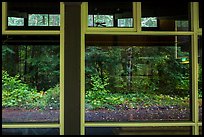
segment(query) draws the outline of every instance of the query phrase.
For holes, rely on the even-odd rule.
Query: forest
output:
[[[118,106],[124,106],[128,108],[138,108],[138,106],[143,107],[158,106],[162,107],[169,106],[190,107],[189,101],[191,96],[190,79],[190,73],[189,52],[183,52],[179,47],[177,53],[179,57],[175,58],[175,46],[160,46],[156,47],[146,46],[128,46],[124,47],[116,46],[104,46],[106,47],[98,46],[87,46],[86,49],[86,87],[86,109],[106,108],[113,109]],[[199,65],[199,92],[199,98],[202,98],[202,67],[203,66]]]

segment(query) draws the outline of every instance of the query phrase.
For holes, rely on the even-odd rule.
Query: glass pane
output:
[[[118,27],[132,27],[133,25],[133,19],[131,18],[125,18],[123,19],[118,19]]]
[[[48,26],[48,14],[29,14],[28,17],[28,26]]]
[[[189,120],[191,119],[190,101],[191,92],[190,83],[190,47],[191,41],[189,36],[116,36],[90,35],[86,35],[86,55],[85,57],[86,61],[85,70],[86,86],[85,84],[86,121],[166,121]]]
[[[38,36],[42,38],[35,41],[34,36],[26,37],[21,36],[17,37],[10,37],[2,46],[2,123],[23,122],[59,122],[59,94],[60,96],[59,83],[59,37],[46,37]],[[47,41],[50,39],[58,41],[58,42],[54,43],[55,42],[48,43]]]
[[[155,17],[147,17],[145,18],[141,18],[141,27],[158,27],[157,22],[157,18]]]
[[[85,134],[88,135],[189,135],[193,134],[190,132],[192,131],[191,127],[88,127],[86,128],[85,129]]]
[[[190,29],[190,7],[188,2],[183,3],[169,2],[143,2],[141,3],[142,7],[142,18],[141,22],[142,30],[146,31],[150,30],[161,31],[189,31]],[[152,24],[156,23],[157,21],[157,25],[155,24],[154,26],[148,27],[146,27],[150,24]],[[152,18],[155,18],[153,21]]]
[[[2,135],[59,135],[59,129],[57,128],[18,128],[8,129],[4,128],[3,130],[2,128]]]
[[[199,135],[202,135],[202,127],[203,126],[199,127]]]
[[[132,7],[133,7],[131,2],[116,2],[118,3],[112,2],[96,2],[98,3],[93,2],[89,2],[88,5],[88,26],[91,27],[124,27],[126,28],[133,27],[133,22]]]
[[[202,121],[202,85],[203,87],[202,82],[202,36],[199,36],[198,43],[198,99],[199,103],[198,101],[199,107],[199,120]]]
[[[24,18],[12,17],[8,17],[8,26],[24,26]]]
[[[203,3],[199,2],[199,27],[202,28],[202,4]]]
[[[58,14],[49,14],[49,26],[60,26],[60,15]]]
[[[8,25],[7,29],[10,30],[55,30],[59,30],[59,25],[60,3],[58,2],[39,2],[41,3],[35,2],[25,2],[21,3],[17,2],[7,2],[7,17],[12,19],[8,19]],[[18,24],[20,21],[21,22],[25,25],[18,25],[18,28],[16,24]],[[15,16],[15,21],[14,19]]]

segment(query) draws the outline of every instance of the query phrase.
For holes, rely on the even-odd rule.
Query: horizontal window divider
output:
[[[108,31],[110,32],[106,31],[107,32],[103,31],[91,31],[93,32],[89,31],[86,31],[85,34],[98,34],[113,35],[192,35],[195,33],[193,32],[183,32],[167,31],[163,32],[155,31],[157,32],[153,31],[147,31],[135,32],[125,31],[127,32],[123,31],[124,32],[118,31],[119,32],[113,31]]]
[[[114,31],[119,32],[124,32],[131,31],[129,32],[134,32],[137,30],[134,28],[121,28],[123,27],[119,28],[107,28],[109,27],[105,28],[90,28],[88,27],[86,31],[89,32],[89,31],[92,32],[102,32],[100,31],[109,32],[116,32]]]
[[[198,35],[202,35],[202,28],[200,29],[198,29]]]
[[[86,128],[87,127],[140,127],[155,126],[193,126],[197,125],[193,122],[184,122],[182,123],[178,122],[164,123],[166,122],[160,123],[162,122],[157,122],[153,123],[155,122],[150,123],[142,122],[136,122],[132,123],[134,122],[125,123],[115,122],[116,123],[112,122],[88,122],[84,124]]]
[[[60,128],[60,124],[50,123],[17,123],[13,124],[2,124],[2,128]]]
[[[20,30],[7,30],[3,32],[2,31],[2,35],[60,35],[60,31],[58,30],[54,31],[48,30],[22,30],[24,31]]]
[[[202,126],[202,122],[200,122],[199,121],[198,126]]]

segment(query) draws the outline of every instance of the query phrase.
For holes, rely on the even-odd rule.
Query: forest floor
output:
[[[161,107],[148,107],[150,108],[130,109],[123,109],[119,108],[112,110],[105,109],[91,110],[86,110],[85,120],[88,121],[117,121],[121,122],[134,121],[146,121],[165,120],[169,121],[182,120],[190,120],[190,109],[174,107],[163,108]],[[15,122],[59,122],[59,110],[28,110],[22,109],[6,108],[2,108],[2,123]],[[202,107],[199,107],[199,119],[202,120]]]

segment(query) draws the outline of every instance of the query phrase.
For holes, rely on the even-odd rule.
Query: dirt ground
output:
[[[153,121],[157,120],[161,121],[165,121],[186,120],[190,120],[191,116],[190,115],[190,109],[174,107],[168,107],[164,108],[160,107],[149,107],[149,108],[131,109],[122,109],[118,108],[114,110],[103,109],[95,110],[86,110],[85,119],[87,121],[116,121],[120,122],[135,121]],[[14,122],[59,122],[59,110],[49,110],[45,111],[37,110],[29,110],[19,109],[9,108],[5,108],[3,109],[2,110],[2,121],[3,123]],[[202,120],[202,107],[200,107],[199,110],[199,119]]]

